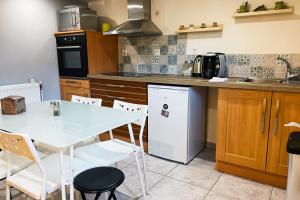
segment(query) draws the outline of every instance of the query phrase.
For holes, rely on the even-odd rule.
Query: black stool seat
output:
[[[77,175],[74,179],[74,188],[76,188],[80,192],[83,199],[83,200],[87,199],[85,197],[85,193],[95,193],[96,195],[95,200],[99,199],[101,193],[105,192],[110,191],[109,199],[116,199],[114,192],[116,188],[122,184],[125,178],[124,173],[120,170],[116,168],[110,167],[98,167],[96,168],[89,169],[85,171],[84,171]]]

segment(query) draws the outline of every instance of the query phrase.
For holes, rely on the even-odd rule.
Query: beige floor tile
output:
[[[159,158],[152,156],[148,156],[147,154],[146,158],[147,170],[158,173],[164,175],[168,174],[171,171],[176,167],[178,166],[178,163],[174,162]]]
[[[277,188],[273,188],[270,200],[286,200],[287,196],[286,198],[287,193],[286,195],[286,190],[281,189]]]
[[[167,177],[165,177],[149,191],[149,196],[147,196],[147,200],[203,200],[208,192],[208,190],[203,189],[183,182]],[[145,198],[140,198],[143,199]]]
[[[205,189],[211,189],[213,185],[214,185],[221,175],[221,173],[217,172],[214,168],[214,167],[203,163],[203,160],[196,158],[187,165],[180,165],[173,170],[168,176],[197,186],[201,187]]]
[[[128,158],[117,163],[117,168],[122,169],[123,169],[129,165],[130,164],[134,162],[135,162],[135,160],[134,156],[132,156],[128,157]]]
[[[140,181],[135,163],[133,163],[131,164],[122,170],[123,171],[125,175],[125,178],[124,183],[116,190],[130,197],[138,197],[142,196],[142,190],[141,186]],[[156,183],[161,179],[163,178],[163,176],[159,174],[149,171],[148,172],[148,179],[147,177],[148,182],[147,185],[149,189]]]
[[[258,183],[240,178],[234,176],[223,174],[221,177],[212,189],[212,191],[214,191],[218,193],[223,194],[244,200],[269,200],[271,194],[272,188],[273,187],[268,186]]]
[[[206,196],[205,200],[238,200],[238,199],[225,195],[210,191],[208,195]]]

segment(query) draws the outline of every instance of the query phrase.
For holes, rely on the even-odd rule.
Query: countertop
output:
[[[170,75],[148,74],[143,76],[124,76],[118,75],[100,74],[95,75],[89,75],[89,78],[94,78],[112,80],[128,81],[137,82],[142,82],[160,84],[178,85],[191,86],[202,86],[216,88],[225,88],[246,89],[257,90],[272,91],[295,92],[300,92],[300,85],[292,84],[287,84],[285,83],[281,84],[273,83],[275,84],[267,83],[242,83],[236,82],[242,78],[229,78],[228,82],[221,83],[217,83],[207,82],[209,80],[193,77]]]

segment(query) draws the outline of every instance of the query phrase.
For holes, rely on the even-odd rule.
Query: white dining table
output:
[[[73,171],[73,158],[74,146],[79,143],[95,137],[100,134],[124,125],[128,126],[130,136],[133,138],[133,132],[131,123],[146,116],[145,114],[134,112],[118,110],[106,107],[99,107],[91,105],[87,105],[59,100],[61,107],[61,116],[54,116],[49,100],[41,103],[35,103],[26,106],[26,112],[16,115],[4,115],[0,113],[0,129],[12,132],[26,134],[33,140],[41,144],[43,144],[60,153],[61,177],[61,185],[62,199],[66,200],[66,185],[70,185],[70,199],[74,200],[74,193],[73,180],[74,176]],[[66,182],[66,179],[63,166],[64,166],[64,162],[63,155],[66,150],[69,150],[70,162],[69,182]],[[137,153],[134,154],[139,168],[140,165]]]

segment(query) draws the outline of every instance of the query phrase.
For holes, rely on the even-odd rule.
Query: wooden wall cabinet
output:
[[[288,155],[286,151],[286,145],[289,133],[297,128],[292,128],[284,127],[284,124],[293,121],[299,122],[300,98],[300,94],[283,92],[275,92],[251,90],[227,89],[219,89],[218,106],[217,150],[217,168],[218,170],[252,179],[277,186],[282,187],[286,187],[286,180],[288,164]]]
[[[90,95],[90,87],[89,80],[68,79],[62,78],[61,77],[60,82],[61,98],[62,100],[71,101],[72,95],[76,95],[80,96],[89,97]]]
[[[114,100],[118,100],[127,102],[131,103],[142,104],[147,105],[148,100],[147,99],[147,83],[138,82],[122,81],[111,80],[101,79],[90,79],[90,83],[91,97],[94,98],[102,98],[102,105],[105,106],[112,107]],[[114,137],[126,141],[130,141],[128,130],[127,126],[123,126],[113,130]],[[146,152],[148,148],[148,123],[146,123],[144,130],[143,138],[145,150]],[[138,139],[140,128],[139,126],[133,124],[133,129],[136,142],[138,143]],[[109,138],[109,134],[101,134],[100,140],[105,140]]]

